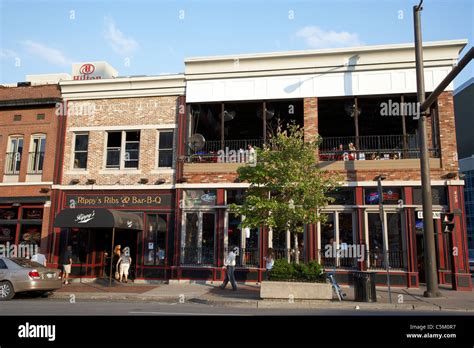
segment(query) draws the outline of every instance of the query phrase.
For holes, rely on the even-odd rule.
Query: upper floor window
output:
[[[46,141],[46,135],[33,135],[31,139],[29,155],[28,166],[28,174],[38,174],[42,173],[43,166],[44,160],[45,145]]]
[[[74,133],[74,156],[73,169],[86,169],[87,167],[88,151],[88,147],[89,133]]]
[[[23,136],[10,136],[7,150],[6,159],[5,174],[19,174],[21,163],[21,159],[23,148]]]
[[[174,132],[169,130],[164,131],[158,131],[158,167],[161,168],[172,167],[173,161],[173,138]]]
[[[21,121],[22,116],[19,114],[17,114],[13,116],[13,120],[14,122]]]
[[[125,168],[133,168],[137,169],[139,166],[140,131],[112,131],[107,133],[107,145],[106,168],[124,169]]]
[[[43,113],[38,114],[36,116],[37,120],[45,120],[45,114]]]

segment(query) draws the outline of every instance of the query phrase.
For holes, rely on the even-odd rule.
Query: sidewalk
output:
[[[372,303],[360,302],[354,302],[353,288],[343,287],[343,291],[347,294],[345,300],[341,302],[335,300],[331,301],[324,300],[316,301],[260,300],[260,286],[255,284],[239,284],[238,291],[231,291],[229,286],[225,291],[219,288],[220,283],[184,282],[151,285],[145,284],[121,284],[114,282],[111,288],[108,282],[99,280],[95,282],[81,283],[73,283],[60,289],[49,297],[56,299],[69,299],[72,294],[77,300],[142,301],[149,301],[165,303],[198,303],[216,306],[267,308],[315,308],[375,310],[393,310],[456,311],[474,313],[474,292],[464,292],[454,291],[444,287],[439,288],[443,296],[439,298],[427,298],[423,297],[424,288],[416,289],[392,288],[392,303],[389,302],[388,288],[377,287],[377,302]]]

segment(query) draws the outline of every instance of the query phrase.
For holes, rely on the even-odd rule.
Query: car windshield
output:
[[[43,268],[44,266],[36,262],[32,261],[28,259],[20,258],[10,258],[11,261],[24,268],[36,268],[40,267]]]

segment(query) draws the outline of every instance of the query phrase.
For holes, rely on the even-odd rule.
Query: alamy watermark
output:
[[[392,99],[389,99],[388,102],[384,102],[380,103],[380,116],[404,116],[413,117],[414,120],[418,120],[420,116],[421,104],[418,102],[404,102],[392,101]]]
[[[11,258],[29,258],[33,255],[37,254],[39,251],[38,245],[34,244],[10,244],[10,241],[5,244],[0,244],[0,256]]]
[[[361,244],[356,244],[340,243],[338,246],[335,242],[325,245],[324,252],[324,258],[348,258],[357,259],[357,261],[362,262],[365,260],[365,245]]]
[[[227,147],[223,150],[219,150],[217,153],[217,163],[246,163],[251,166],[256,166],[257,160],[257,153],[253,147],[250,144],[247,149],[232,150]]]

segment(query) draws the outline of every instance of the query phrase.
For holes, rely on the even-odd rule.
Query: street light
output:
[[[389,259],[389,254],[388,241],[386,237],[385,230],[384,208],[383,203],[383,196],[382,181],[386,179],[386,175],[380,174],[374,179],[377,180],[378,188],[379,212],[379,218],[380,216],[382,234],[383,242],[384,261],[387,274],[387,283],[390,303],[392,303],[390,277],[389,268],[390,270]]]

